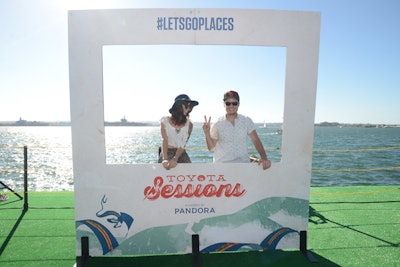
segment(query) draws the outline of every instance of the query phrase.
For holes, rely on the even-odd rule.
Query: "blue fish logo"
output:
[[[129,214],[122,212],[119,213],[115,211],[109,210],[103,212],[104,208],[104,204],[107,204],[107,200],[106,195],[104,195],[101,201],[101,210],[96,213],[96,216],[100,218],[109,217],[111,218],[107,218],[108,223],[114,224],[113,228],[120,228],[124,222],[127,226],[128,230],[129,230],[134,220]]]
[[[76,221],[76,229],[81,225],[85,225],[90,228],[95,235],[102,246],[103,256],[120,245],[117,240],[107,227],[99,222],[94,220],[86,219],[88,220],[82,220]],[[105,194],[101,201],[101,210],[95,213],[98,218],[103,218],[108,217],[106,221],[113,225],[113,228],[119,228],[125,223],[129,231],[134,221],[133,217],[126,213],[122,212],[117,212],[112,210],[108,210],[104,211],[104,205],[108,202]]]

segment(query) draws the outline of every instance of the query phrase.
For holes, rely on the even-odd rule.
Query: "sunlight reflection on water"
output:
[[[316,127],[315,131],[313,161],[312,186],[376,185],[395,185],[400,183],[400,170],[392,167],[400,165],[400,148],[382,150],[378,148],[397,147],[400,143],[400,128],[375,129],[361,128]],[[23,146],[28,146],[28,166],[29,190],[36,191],[73,191],[71,131],[70,127],[0,127],[0,179],[11,187],[19,191],[23,190],[23,166],[24,162],[23,153]],[[106,127],[105,135],[106,143],[106,164],[121,164],[152,163],[158,160],[158,148],[161,144],[159,127]],[[274,163],[280,161],[281,135],[275,133],[280,125],[269,125],[268,128],[256,128],[269,156]],[[212,153],[206,150],[201,126],[196,126],[187,147],[188,152],[193,162],[212,162]],[[369,168],[384,168],[379,171],[361,171]],[[257,154],[249,141],[250,154]]]

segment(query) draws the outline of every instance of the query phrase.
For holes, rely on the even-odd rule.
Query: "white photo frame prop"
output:
[[[198,235],[201,252],[299,248],[300,233],[308,230],[308,220],[316,91],[319,48],[320,12],[232,9],[125,9],[121,10],[103,10],[69,11],[69,58],[71,118],[74,180],[77,256],[81,255],[81,238],[86,235],[89,239],[88,253],[94,255],[170,254],[191,252],[191,235]],[[150,45],[154,44],[272,46],[287,47],[284,113],[281,160],[265,171],[255,163],[203,163],[179,164],[175,169],[165,170],[160,164],[106,165],[103,84],[102,49],[103,45]]]

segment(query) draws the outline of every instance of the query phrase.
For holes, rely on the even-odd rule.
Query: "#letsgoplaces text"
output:
[[[157,17],[157,29],[165,31],[178,31],[176,30],[185,31],[191,31],[189,30],[198,31],[234,31],[234,18],[230,17]]]

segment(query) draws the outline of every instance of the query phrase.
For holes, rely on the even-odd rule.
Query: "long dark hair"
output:
[[[182,102],[178,102],[173,105],[173,106],[169,111],[171,115],[171,119],[175,125],[185,125],[189,116],[190,111],[187,115],[184,115],[182,106]]]

